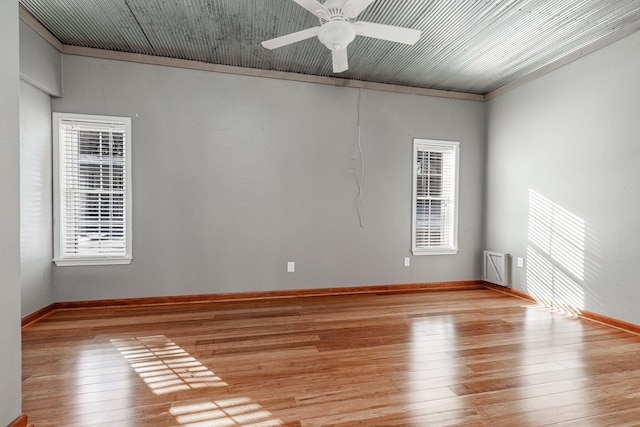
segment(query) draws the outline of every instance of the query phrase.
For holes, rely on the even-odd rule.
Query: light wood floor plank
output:
[[[248,301],[227,301],[59,310],[23,329],[23,410],[37,426],[278,426],[443,426],[640,425],[640,337],[593,322],[568,317],[489,289],[473,289],[272,299]]]

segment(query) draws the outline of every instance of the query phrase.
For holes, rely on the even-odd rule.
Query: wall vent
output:
[[[483,280],[487,282],[506,287],[509,287],[509,274],[510,256],[509,254],[490,251],[484,251],[483,264]]]

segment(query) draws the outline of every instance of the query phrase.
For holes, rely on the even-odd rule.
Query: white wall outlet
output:
[[[517,265],[519,268],[523,268],[524,266],[524,259],[522,257],[518,257],[517,260]]]
[[[404,260],[404,266],[406,267],[410,266],[410,259],[409,257],[405,257]]]
[[[287,272],[295,272],[295,262],[290,261],[290,262],[287,263]]]

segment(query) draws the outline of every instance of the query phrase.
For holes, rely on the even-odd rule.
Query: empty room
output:
[[[640,199],[640,0],[596,1],[202,0],[11,0],[0,4],[0,346],[0,426],[544,426],[640,425]]]

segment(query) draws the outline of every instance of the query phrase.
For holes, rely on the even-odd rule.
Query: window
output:
[[[457,189],[459,146],[459,142],[440,141],[420,139],[414,139],[413,156],[412,238],[412,251],[414,255],[441,254],[450,254],[457,253]]]
[[[58,265],[128,264],[131,260],[131,219],[130,154],[131,122],[129,118],[53,113],[54,131],[54,261]]]

